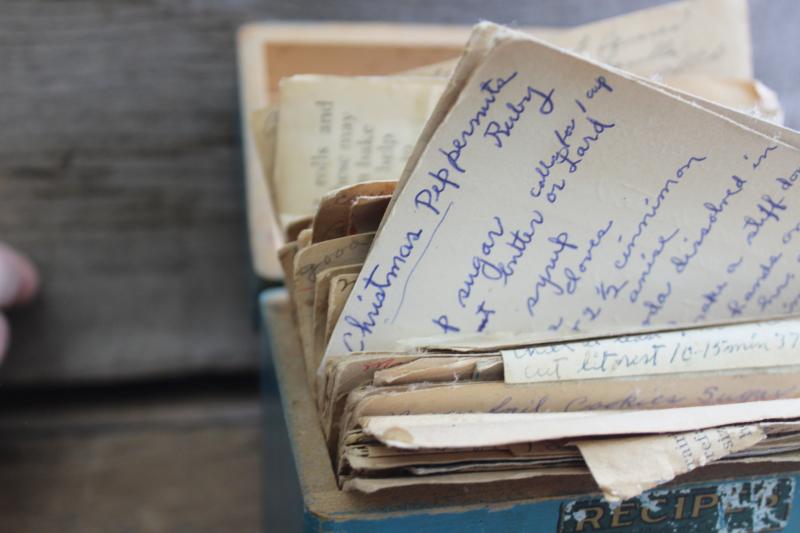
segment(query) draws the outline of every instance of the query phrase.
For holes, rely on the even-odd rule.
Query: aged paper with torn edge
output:
[[[397,366],[405,358],[386,356],[377,358],[363,369],[356,364],[363,356],[354,355],[340,359],[351,372],[347,381],[342,380],[328,389],[327,398],[333,399],[323,414],[331,449],[337,448],[337,442],[358,427],[358,421],[364,417],[406,414],[497,413],[549,413],[583,411],[648,410],[784,399],[800,397],[797,368],[784,372],[768,370],[743,372],[726,372],[667,375],[599,380],[513,385],[500,382],[420,383],[408,386],[372,387],[364,385],[374,378],[376,365]],[[352,365],[346,365],[350,359],[355,359]],[[369,374],[366,369],[372,367],[373,371]]]
[[[323,354],[335,325],[338,320],[347,298],[358,279],[358,273],[353,274],[345,274],[335,277],[331,282],[331,288],[328,299],[329,303],[327,311],[324,338],[322,349]],[[363,267],[363,264],[359,266]]]
[[[364,234],[348,236],[330,240],[315,244],[310,244],[311,230],[302,230],[298,242],[301,247],[296,253],[294,257],[293,290],[296,298],[296,308],[298,327],[310,382],[314,374],[313,341],[314,292],[317,274],[324,269],[355,264],[363,261],[372,242],[374,234]],[[303,248],[301,242],[303,233],[307,236],[306,240],[309,244]]]
[[[332,293],[335,297],[347,289],[353,283],[343,280],[341,275],[345,274],[356,278],[361,269],[362,264],[350,264],[326,269],[318,272],[315,280],[312,325],[313,367],[316,368],[323,355],[325,346],[325,334],[331,302],[330,297]]]
[[[556,468],[545,470],[532,470],[485,472],[472,472],[423,477],[367,478],[353,478],[346,481],[343,486],[343,490],[370,493],[391,488],[435,484],[459,484],[488,483],[532,478],[536,477],[551,478],[562,476],[569,476],[586,475],[586,468]]]
[[[343,187],[326,193],[321,200],[314,216],[312,232],[312,242],[316,243],[348,235],[348,228],[350,217],[350,212],[355,201],[360,197],[381,197],[393,194],[397,181],[368,181]]]
[[[580,440],[575,442],[595,480],[608,501],[619,501],[634,497],[651,488],[669,481],[680,475],[754,446],[766,438],[765,432],[757,425],[721,427],[667,435],[589,440]]]
[[[707,428],[771,420],[792,420],[800,418],[800,398],[759,402],[637,411],[543,413],[419,415],[364,417],[359,421],[363,431],[388,446],[410,449],[441,448],[467,448],[585,437],[619,435],[639,435],[683,432]]]

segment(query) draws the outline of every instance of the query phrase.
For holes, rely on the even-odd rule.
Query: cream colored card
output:
[[[669,3],[665,5],[596,22],[565,31],[540,30],[534,35],[555,45],[569,49],[597,60],[642,75],[700,74],[744,78],[752,78],[752,67],[749,22],[746,0],[702,0]]]
[[[585,468],[569,468],[565,467],[540,470],[528,470],[485,472],[473,472],[426,476],[393,477],[389,478],[352,478],[344,483],[342,489],[348,491],[356,491],[369,494],[377,491],[401,487],[456,484],[463,485],[482,483],[509,482],[516,480],[535,478],[556,478],[562,476],[579,476],[587,473]]]
[[[527,383],[675,373],[708,372],[733,369],[768,368],[800,365],[800,319],[783,320],[694,329],[555,344],[502,351],[506,383]]]
[[[678,476],[752,447],[767,438],[765,433],[757,424],[744,426],[720,427],[675,434],[576,441],[576,444],[606,499],[610,501],[619,501],[634,497],[649,489],[667,482]]]
[[[409,363],[376,371],[373,377],[373,385],[378,386],[403,385],[418,383],[445,382],[454,382],[473,379],[477,365],[484,358],[468,357],[448,357],[426,356]],[[494,362],[500,359],[495,356],[485,356]]]
[[[315,281],[314,296],[314,311],[312,320],[314,365],[318,364],[324,352],[325,344],[325,332],[327,323],[331,294],[339,294],[352,284],[341,279],[340,275],[349,274],[355,277],[361,269],[361,264],[347,265],[325,269],[317,273]],[[338,281],[333,281],[338,278]]]
[[[332,279],[328,299],[328,306],[326,314],[324,337],[323,341],[320,347],[321,351],[321,355],[323,354],[335,325],[338,320],[347,298],[358,280],[358,274],[363,264],[361,264],[357,272],[350,274],[345,274],[339,275]]]
[[[248,181],[247,208],[248,223],[250,234],[250,247],[255,271],[261,276],[274,276],[276,259],[275,252],[278,244],[284,242],[273,206],[275,200],[271,195],[274,190],[272,180],[274,165],[278,115],[277,106],[268,106],[254,111],[247,119],[249,127],[248,145],[257,156],[249,156],[252,160],[248,161],[249,169],[254,175],[253,181]],[[256,177],[262,180],[257,182]]]
[[[416,415],[365,417],[359,420],[364,432],[388,446],[406,449],[466,448],[504,445],[527,442],[541,442],[560,439],[616,435],[639,435],[686,432],[708,428],[758,422],[764,420],[791,420],[800,418],[800,398],[762,402],[640,411],[545,413]]]
[[[417,138],[443,89],[446,80],[430,77],[351,77],[299,75],[281,81],[281,111],[279,117],[277,150],[273,181],[277,207],[281,221],[285,224],[297,217],[311,213],[325,194],[332,190],[359,182],[375,180],[397,180]]]
[[[747,4],[745,0],[698,0],[674,2],[566,29],[540,27],[525,30],[536,38],[594,59],[645,76],[657,74],[663,76],[700,74],[706,76],[747,79],[752,77],[752,55]],[[408,72],[419,75],[446,76],[452,72],[456,62],[452,60],[414,69]]]
[[[374,373],[366,376],[357,364],[366,356],[354,355],[340,359],[346,361],[353,357],[352,369],[360,379],[340,380],[335,388],[337,398],[349,393],[347,404],[339,403],[325,415],[340,422],[340,428],[353,429],[360,417],[405,414],[493,413],[549,413],[558,412],[660,409],[758,401],[766,401],[800,397],[797,368],[781,372],[766,370],[734,373],[730,372],[699,373],[680,375],[664,375],[604,380],[570,381],[532,384],[507,384],[502,382],[458,383],[432,385],[421,383],[406,387],[393,387],[350,389],[374,379]],[[377,358],[372,364],[394,366],[396,358]],[[328,427],[337,426],[332,420]]]
[[[684,75],[670,77],[663,80],[664,84],[675,89],[715,102],[741,112],[778,124],[783,124],[784,114],[777,95],[774,91],[757,80],[743,79],[722,78],[700,75]]]
[[[462,339],[465,344],[509,338],[522,342],[540,342],[664,329],[786,315],[797,312],[800,295],[794,272],[800,245],[795,229],[800,212],[792,215],[800,157],[798,150],[643,82],[505,30],[484,26],[495,45],[481,58],[478,52],[462,61],[407,170],[367,259],[360,283],[352,293],[331,338],[327,354],[394,349],[402,339],[426,337]],[[780,135],[783,129],[761,122],[759,128]]]
[[[305,247],[298,250],[294,256],[293,293],[295,300],[299,333],[310,381],[316,368],[315,361],[313,357],[313,340],[314,292],[317,274],[326,269],[358,263],[364,259],[373,239],[373,234],[361,234],[330,240],[315,244],[309,244]],[[302,230],[301,236],[305,231],[310,241],[310,230]]]

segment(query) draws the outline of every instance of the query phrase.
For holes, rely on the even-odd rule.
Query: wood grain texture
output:
[[[93,531],[113,533],[207,532],[232,531],[247,533],[261,531],[262,430],[258,398],[254,395],[179,399],[150,403],[138,401],[113,402],[101,408],[87,404],[55,408],[43,406],[32,409],[5,409],[0,418],[0,486],[4,492],[0,502],[0,531],[20,533],[54,531],[68,533]]]
[[[2,384],[128,378],[256,368],[256,344],[251,325],[252,284],[249,280],[240,172],[234,41],[235,30],[242,22],[265,19],[372,20],[403,22],[472,23],[484,18],[512,24],[558,25],[577,24],[664,2],[651,0],[548,0],[342,1],[238,0],[230,2],[163,0],[103,2],[94,0],[68,2],[7,0],[0,21],[0,178],[0,237],[27,251],[42,267],[45,291],[39,302],[12,316],[15,339],[9,359],[0,374]],[[781,94],[790,126],[800,126],[800,88],[794,78],[800,58],[791,51],[800,4],[791,0],[752,0],[751,5],[757,75]]]

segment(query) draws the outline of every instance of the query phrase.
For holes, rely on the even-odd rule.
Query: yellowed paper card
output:
[[[367,180],[394,180],[398,178],[416,140],[444,87],[444,79],[429,77],[350,77],[299,75],[281,81],[281,110],[279,118],[277,150],[273,181],[280,219],[284,224],[299,216],[309,214],[325,194],[334,189]]]
[[[544,470],[531,470],[484,472],[473,472],[441,475],[435,476],[418,476],[387,478],[353,478],[343,483],[343,489],[367,493],[371,493],[391,488],[445,484],[461,484],[488,483],[542,477],[575,476],[583,475],[587,473],[585,468],[556,468]]]
[[[327,323],[330,300],[331,293],[337,294],[343,291],[341,280],[334,285],[334,279],[343,274],[357,275],[361,268],[360,264],[329,268],[318,272],[316,276],[314,292],[314,312],[312,321],[313,325],[313,342],[314,364],[318,364],[321,359],[324,352],[325,342],[325,332]]]
[[[357,416],[388,415],[406,413],[413,414],[450,413],[535,413],[610,410],[630,410],[659,409],[757,401],[765,401],[800,397],[799,370],[795,368],[790,371],[776,372],[768,370],[734,373],[728,372],[687,374],[679,376],[667,375],[599,380],[571,381],[531,384],[508,384],[501,382],[456,383],[436,386],[397,387],[390,390],[372,389],[365,391],[362,398],[355,392],[352,398]]]
[[[698,75],[671,76],[662,82],[669,87],[721,104],[735,110],[750,114],[777,124],[783,124],[784,114],[776,93],[757,80],[722,78]]]
[[[331,282],[326,319],[324,342],[322,348],[323,354],[325,347],[329,341],[332,332],[349,295],[358,279],[358,272],[351,274],[344,274],[336,276]]]
[[[566,380],[599,379],[613,377],[694,372],[709,372],[717,370],[795,366],[800,364],[800,320],[792,319],[705,328],[555,344],[502,351],[506,383],[529,383]]]
[[[252,112],[247,119],[250,134],[248,144],[255,155],[251,155],[252,160],[248,164],[254,175],[247,182],[247,211],[250,236],[250,247],[253,258],[253,267],[259,275],[271,277],[275,275],[276,267],[275,249],[283,242],[273,205],[274,200],[272,196],[273,187],[272,183],[277,133],[278,111],[276,106],[268,106]]]
[[[608,501],[619,501],[634,497],[649,489],[672,480],[677,476],[691,471],[732,454],[751,448],[766,438],[764,431],[756,424],[742,426],[720,427],[677,434],[576,441],[576,444],[596,481]]]
[[[639,435],[684,432],[707,428],[758,422],[764,420],[790,420],[800,418],[800,398],[760,402],[638,411],[547,413],[417,415],[364,417],[360,421],[363,431],[388,446],[411,449],[438,448],[467,448],[585,437],[620,435]]]
[[[313,357],[313,338],[314,292],[317,274],[325,269],[357,263],[363,260],[372,242],[373,234],[364,234],[344,237],[309,245],[296,253],[294,259],[293,287],[297,310],[298,328],[306,361],[307,369],[312,376],[316,368]],[[310,239],[310,230],[302,230],[307,233]]]
[[[369,197],[389,195],[393,194],[397,181],[384,181],[380,182],[370,181],[347,186],[327,193],[323,197],[314,216],[312,241],[317,242],[347,236],[351,209],[355,201],[360,197]]]
[[[747,3],[743,0],[701,0],[674,2],[567,29],[547,28],[534,28],[525,31],[542,40],[608,64],[646,76],[658,74],[663,76],[697,74],[747,79],[752,77],[752,58]],[[454,60],[416,68],[409,73],[439,76],[450,75],[455,65]]]
[[[601,62],[643,75],[658,74],[665,75],[697,73],[707,75],[744,78],[752,78],[752,66],[748,10],[746,0],[702,0],[669,3],[665,5],[596,22],[565,31],[542,30],[533,34],[538,37],[555,45],[572,50]]]
[[[505,335],[533,343],[667,329],[789,315],[799,310],[800,292],[795,273],[800,241],[792,206],[797,202],[798,150],[638,80],[504,30],[489,29],[497,34],[495,45],[482,61],[466,57],[453,79],[468,79],[458,97],[447,94],[429,126],[433,133],[408,168],[367,259],[360,283],[350,296],[328,346],[328,354],[395,349],[401,340],[428,336],[472,340]],[[761,122],[760,127],[779,135],[783,129]]]

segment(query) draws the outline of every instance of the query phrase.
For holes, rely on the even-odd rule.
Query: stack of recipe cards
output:
[[[795,184],[800,173],[800,134],[775,124],[780,109],[764,88],[752,90],[746,2],[705,0],[671,5],[540,38],[489,23],[476,26],[457,65],[445,63],[384,77],[294,76],[280,82],[280,104],[254,114],[252,127],[286,243],[279,251],[310,385],[341,487],[367,492],[404,485],[473,483],[591,473],[608,499],[626,498],[711,462],[800,462],[800,318],[800,282],[795,273],[800,257],[800,214]]]
[[[470,27],[363,23],[281,23],[267,22],[244,25],[239,33],[239,64],[242,111],[246,127],[244,143],[249,226],[254,270],[267,280],[283,277],[275,252],[286,240],[285,227],[280,221],[297,206],[279,204],[284,181],[271,178],[274,159],[259,141],[269,123],[269,109],[275,110],[281,103],[281,96],[294,91],[280,85],[296,74],[318,75],[305,83],[318,85],[306,89],[307,98],[317,94],[320,100],[337,107],[328,107],[333,136],[347,140],[346,130],[356,119],[364,126],[378,126],[393,115],[374,114],[376,107],[371,104],[381,92],[380,86],[361,90],[369,81],[351,76],[420,76],[439,77],[440,87],[428,87],[435,98],[452,71],[470,32]],[[642,75],[652,77],[674,88],[778,122],[783,116],[774,93],[753,79],[749,30],[746,3],[740,0],[695,0],[669,4],[573,28],[526,27],[525,31],[553,44]],[[326,173],[313,165],[310,153],[301,151],[295,156],[306,161],[302,180],[309,193],[302,211],[311,215],[314,200],[332,187],[369,179],[363,167],[345,166],[351,156],[346,149]],[[417,126],[403,132],[399,124],[391,131],[401,149],[414,144],[421,126],[418,112],[404,123]],[[304,134],[324,133],[322,109],[299,101],[299,105],[313,119],[305,124]],[[347,106],[340,93],[352,87],[356,104]],[[409,108],[409,100],[388,100],[385,94],[381,101]],[[398,167],[388,174],[396,181],[405,161],[397,158]],[[398,89],[393,98],[403,95]]]

